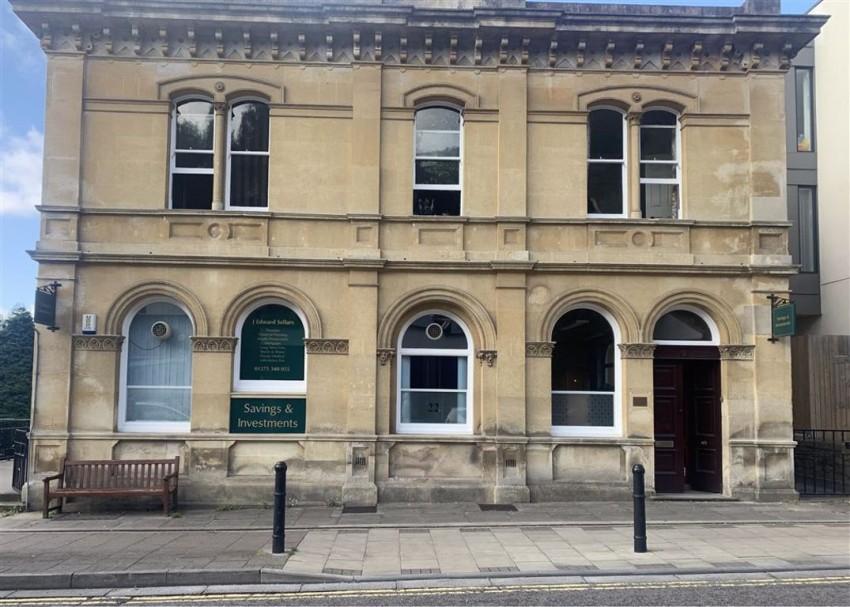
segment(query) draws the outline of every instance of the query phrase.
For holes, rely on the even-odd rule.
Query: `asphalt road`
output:
[[[520,606],[543,605],[722,605],[757,606],[806,605],[819,606],[850,605],[850,576],[815,572],[793,579],[767,579],[751,576],[657,581],[643,580],[637,581],[521,585],[501,587],[429,588],[397,590],[375,590],[359,589],[289,593],[170,594],[155,596],[154,592],[131,596],[61,596],[0,599],[0,605],[104,606],[161,606],[202,605],[206,606],[337,605],[367,606],[378,605],[432,606],[437,605],[515,605]]]

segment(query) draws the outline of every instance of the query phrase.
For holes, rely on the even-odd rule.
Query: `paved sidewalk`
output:
[[[742,571],[850,567],[850,502],[843,500],[787,504],[759,504],[735,502],[648,502],[649,553],[632,553],[631,503],[517,504],[517,512],[482,512],[476,504],[380,505],[375,514],[347,514],[340,508],[293,508],[287,512],[287,556],[271,555],[271,511],[266,509],[224,510],[187,510],[169,518],[153,512],[63,514],[44,521],[38,513],[22,513],[0,519],[0,588],[236,583],[347,579],[390,579],[424,577],[472,577],[508,575],[582,575],[702,571]]]

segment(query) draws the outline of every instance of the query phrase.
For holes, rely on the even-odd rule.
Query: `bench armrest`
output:
[[[177,472],[173,472],[163,477],[163,480],[168,480],[172,478],[177,478],[179,473]]]
[[[60,473],[52,475],[43,478],[42,480],[46,483],[47,483],[53,480],[57,480],[61,478],[63,474]]]

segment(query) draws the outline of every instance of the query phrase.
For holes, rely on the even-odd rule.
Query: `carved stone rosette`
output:
[[[347,355],[349,352],[349,341],[345,339],[304,339],[307,354],[314,354]]]
[[[719,348],[720,356],[721,360],[754,360],[754,345],[721,345]]]
[[[395,349],[391,348],[379,348],[377,351],[377,355],[380,366],[385,366],[391,361],[395,354]]]
[[[118,335],[74,335],[72,345],[75,350],[92,351],[103,351],[116,352],[120,351],[124,340],[124,336]]]
[[[497,356],[497,351],[493,350],[479,350],[476,354],[476,358],[481,361],[487,364],[488,367],[493,367],[495,364]]]
[[[238,339],[234,337],[201,337],[195,336],[191,338],[194,352],[229,353],[234,351]]]
[[[622,359],[652,359],[654,354],[655,344],[649,343],[628,343],[624,344],[619,344]]]
[[[554,342],[526,342],[526,356],[530,358],[551,358],[555,344]]]

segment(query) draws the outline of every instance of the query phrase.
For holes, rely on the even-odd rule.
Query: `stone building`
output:
[[[39,328],[30,463],[29,502],[39,502],[39,477],[57,469],[62,458],[86,459],[182,456],[181,499],[197,503],[257,503],[271,500],[271,465],[281,459],[290,465],[290,493],[300,501],[361,504],[403,500],[472,500],[494,502],[628,496],[632,464],[646,464],[650,491],[710,491],[743,498],[793,498],[790,357],[787,339],[771,343],[768,294],[786,294],[794,267],[788,250],[784,76],[795,54],[815,37],[825,17],[779,15],[778,0],[749,0],[738,9],[541,3],[518,0],[378,0],[338,3],[243,0],[11,0],[18,15],[40,39],[49,61],[41,235],[35,249],[40,284],[59,282],[56,332]]]

